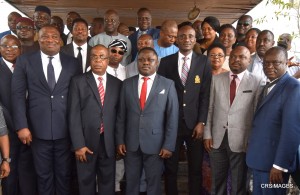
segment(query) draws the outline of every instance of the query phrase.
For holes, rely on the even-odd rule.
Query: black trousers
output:
[[[198,140],[192,138],[193,129],[188,129],[183,119],[177,124],[179,125],[178,136],[177,136],[175,152],[173,154],[171,158],[165,160],[165,189],[166,195],[178,195],[177,180],[178,164],[180,147],[184,141],[187,147],[188,171],[188,177],[189,195],[197,195],[201,194],[202,188],[202,171],[203,149],[203,144],[202,139],[196,139]]]

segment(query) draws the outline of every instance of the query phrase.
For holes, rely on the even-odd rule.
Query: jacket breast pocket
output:
[[[152,133],[153,135],[158,134],[162,134],[163,133],[162,129],[152,129]]]

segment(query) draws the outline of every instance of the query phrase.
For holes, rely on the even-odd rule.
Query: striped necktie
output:
[[[181,58],[183,59],[183,61],[181,76],[181,80],[184,87],[185,85],[187,80],[189,69],[187,62],[188,59],[189,61],[189,58],[185,56],[186,57]]]

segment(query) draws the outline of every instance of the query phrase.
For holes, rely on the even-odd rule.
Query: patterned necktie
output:
[[[49,87],[51,91],[52,92],[56,84],[55,78],[54,69],[52,62],[53,57],[51,56],[47,57],[49,58],[49,63],[47,67],[47,78]]]
[[[98,87],[98,91],[99,93],[102,106],[103,108],[104,103],[104,99],[105,93],[103,85],[103,79],[102,77],[98,77],[99,83]],[[101,135],[104,131],[103,118],[102,121],[100,125],[100,133]]]
[[[143,110],[145,105],[147,92],[147,80],[150,78],[146,77],[141,78],[145,81],[143,82],[140,95],[140,104],[141,110]]]
[[[78,59],[80,67],[81,72],[83,72],[82,61],[82,56],[81,52],[82,48],[81,47],[77,47],[78,51],[77,59]]]
[[[237,75],[231,75],[233,78],[230,84],[230,105],[232,105],[234,99],[236,94],[236,80],[235,80],[237,77]]]
[[[188,59],[189,61],[189,58],[185,56],[185,57],[182,58],[183,60],[182,70],[181,75],[181,79],[183,86],[185,86],[188,75],[189,69],[187,62]]]

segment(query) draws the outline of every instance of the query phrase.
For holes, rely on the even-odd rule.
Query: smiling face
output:
[[[252,53],[256,51],[256,42],[258,34],[256,30],[251,30],[249,31],[248,31],[245,38],[245,42],[246,46],[250,51]]]
[[[88,34],[88,28],[84,22],[76,22],[73,26],[72,31],[73,39],[76,44],[81,46],[82,45],[87,42]]]
[[[105,32],[109,35],[113,35],[113,34],[117,33],[117,29],[120,23],[119,21],[119,17],[116,12],[112,11],[108,11],[108,13],[107,11],[104,17],[104,28]]]
[[[138,13],[138,25],[139,29],[143,31],[147,30],[151,27],[151,23],[152,19],[150,12],[145,10],[146,11],[142,11]]]
[[[225,60],[225,54],[223,50],[220,48],[216,47],[212,49],[211,49],[208,56],[209,56],[210,62],[211,60],[211,65],[213,70],[217,70],[221,68],[222,68],[223,64]]]
[[[138,55],[138,69],[140,74],[144,76],[150,76],[156,72],[158,65],[158,58],[156,54],[151,50],[146,49],[148,50],[142,50]]]
[[[60,34],[56,27],[52,26],[44,26],[39,32],[39,43],[41,51],[47,55],[52,56],[57,54],[60,50]]]
[[[206,22],[204,22],[201,29],[204,37],[204,39],[210,40],[214,40],[216,35],[216,31]]]
[[[232,46],[236,41],[236,37],[233,29],[229,28],[226,28],[222,30],[220,34],[220,42],[227,48],[231,48]]]
[[[16,59],[21,53],[21,46],[20,42],[15,36],[11,35],[7,35],[1,39],[0,47],[0,51],[3,58],[8,61],[12,63],[15,63]]]
[[[190,26],[184,26],[179,29],[177,37],[177,43],[180,51],[183,55],[187,55],[191,52],[192,52],[194,46],[196,42],[195,34],[195,30]]]
[[[247,69],[247,68],[251,61],[250,52],[246,47],[242,46],[239,46],[232,50],[232,51],[229,58],[229,65],[230,69],[234,74],[238,74],[242,72]]]

